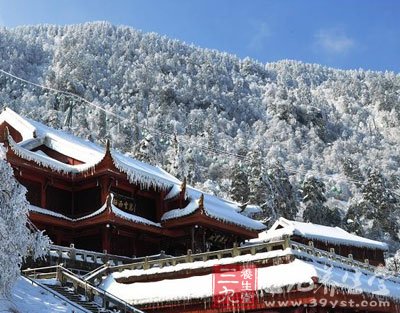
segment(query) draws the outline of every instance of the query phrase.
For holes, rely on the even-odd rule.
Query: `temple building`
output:
[[[388,245],[385,243],[358,236],[350,233],[338,227],[332,227],[310,223],[299,222],[285,219],[281,217],[267,230],[260,233],[258,238],[249,240],[252,244],[264,242],[270,242],[288,237],[293,241],[315,247],[315,248],[337,254],[342,256],[349,257],[360,262],[365,262],[375,266],[385,265],[385,254],[388,250]]]
[[[23,117],[7,108],[0,115],[0,140],[7,149],[6,158],[13,168],[17,180],[27,188],[27,199],[30,204],[29,219],[40,229],[44,229],[56,245],[73,245],[78,248],[129,256],[140,256],[153,254],[163,250],[168,254],[175,255],[186,253],[189,248],[194,252],[209,251],[232,247],[248,239],[257,237],[258,233],[265,229],[264,225],[240,213],[242,209],[239,204],[224,200],[191,187],[159,168],[139,161],[111,149],[110,143],[103,147]]]

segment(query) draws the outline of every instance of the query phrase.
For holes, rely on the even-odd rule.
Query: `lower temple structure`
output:
[[[235,248],[230,251],[211,252],[191,256],[185,259],[174,258],[108,268],[109,275],[99,286],[146,312],[169,313],[179,312],[184,313],[206,312],[211,313],[230,312],[277,313],[356,313],[377,312],[400,313],[400,279],[381,268],[333,253],[317,249],[313,246],[295,242],[287,239]]]

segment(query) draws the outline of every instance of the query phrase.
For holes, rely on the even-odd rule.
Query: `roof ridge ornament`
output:
[[[10,134],[8,126],[7,125],[4,129],[3,137],[4,135],[4,137],[2,141],[4,141],[6,147],[7,146],[9,145],[9,138]]]
[[[103,157],[101,161],[97,164],[95,165],[97,166],[102,163],[105,162],[109,164],[113,164],[114,162],[114,160],[111,151],[111,144],[109,139],[107,139],[106,142],[105,152]]]
[[[250,201],[249,199],[247,202],[240,204],[238,204],[239,209],[240,209],[239,213],[243,213],[248,205],[249,205]]]
[[[187,178],[185,177],[184,176],[183,181],[180,187],[181,187],[181,191],[184,192],[186,191],[187,182]]]
[[[200,214],[204,214],[205,213],[204,208],[204,196],[203,192],[200,196],[199,200],[198,201],[198,207]]]
[[[110,151],[111,147],[110,149],[111,144],[110,143],[110,139],[106,139],[106,152],[104,153],[108,154],[107,153],[111,154],[111,149]]]

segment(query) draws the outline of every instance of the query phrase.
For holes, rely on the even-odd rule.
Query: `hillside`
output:
[[[154,34],[146,34],[127,27],[118,27],[101,22],[74,26],[34,26],[0,30],[0,69],[37,83],[76,94],[112,113],[106,113],[82,101],[26,84],[0,73],[0,107],[7,106],[18,112],[54,127],[68,129],[75,134],[97,142],[110,138],[114,147],[147,162],[159,165],[180,178],[186,177],[190,183],[214,193],[241,202],[249,201],[260,205],[264,211],[262,218],[282,216],[307,220],[328,225],[339,225],[356,233],[391,243],[393,248],[399,248],[400,210],[400,147],[400,75],[359,70],[345,71],[292,61],[262,64],[249,59],[242,60],[226,53],[198,48]]]

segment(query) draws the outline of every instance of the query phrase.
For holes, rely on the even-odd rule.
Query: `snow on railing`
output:
[[[74,302],[59,294],[50,288],[36,281],[30,277],[26,275],[24,277],[28,280],[29,280],[32,285],[35,285],[39,287],[47,292],[51,294],[55,297],[58,298],[64,302],[65,302],[74,307],[79,312],[83,312],[88,313],[92,312],[78,305]]]
[[[352,255],[344,256],[337,254],[332,250],[329,252],[324,250],[318,249],[311,245],[307,245],[300,243],[291,241],[290,246],[296,257],[300,258],[307,259],[317,260],[318,263],[325,264],[329,266],[334,266],[339,267],[343,269],[356,269],[367,272],[371,273],[371,272],[388,276],[396,277],[398,275],[393,271],[391,271],[383,267],[379,266],[375,266],[369,263],[368,258],[363,262],[353,259]]]
[[[139,269],[144,270],[152,268],[162,268],[166,266],[175,266],[180,264],[198,262],[204,262],[210,260],[221,260],[219,259],[234,257],[247,254],[254,255],[258,253],[269,252],[275,250],[284,250],[289,248],[290,242],[288,238],[286,238],[283,240],[255,245],[244,246],[240,247],[234,246],[234,248],[207,252],[194,254],[193,255],[191,250],[189,249],[186,255],[175,257],[169,257],[151,260],[146,256],[142,262],[137,262],[123,265],[111,266],[101,271],[95,276],[90,279],[95,279],[101,277],[104,272],[110,273],[115,272],[120,272],[124,270],[137,270]]]
[[[72,243],[69,247],[54,245],[50,245],[49,253],[50,263],[63,263],[67,265],[74,263],[75,264],[78,262],[85,263],[94,269],[105,264],[105,263],[109,263],[112,265],[120,265],[134,262],[134,258],[110,254],[108,254],[105,250],[104,253],[91,251],[80,249],[76,249]]]
[[[127,302],[104,290],[100,288],[96,287],[87,281],[82,279],[76,275],[72,272],[60,265],[57,272],[57,279],[61,282],[61,286],[62,285],[67,282],[72,282],[75,291],[78,292],[80,288],[89,300],[93,301],[95,296],[96,296],[102,299],[103,307],[107,308],[109,303],[113,304],[116,307],[122,312],[127,313],[145,313],[138,309]]]
[[[276,241],[252,245],[248,245],[239,247],[235,246],[233,248],[215,251],[193,254],[189,249],[186,255],[175,257],[170,257],[153,260],[151,260],[146,256],[142,262],[137,262],[123,265],[111,266],[101,269],[95,274],[90,276],[90,281],[101,277],[105,273],[109,274],[115,272],[121,272],[125,270],[145,270],[153,268],[161,268],[169,266],[175,266],[180,264],[198,262],[203,262],[211,260],[219,260],[225,258],[230,258],[247,254],[254,255],[259,253],[268,252],[276,250],[284,250],[290,247],[291,253],[295,257],[304,258],[311,257],[319,261],[344,267],[356,267],[373,273],[377,269],[366,261],[365,263],[355,260],[351,257],[342,256],[335,253],[314,248],[314,247],[291,241],[287,236],[284,239]]]
[[[131,313],[144,313],[144,312],[136,308],[127,302],[104,290],[93,285],[89,282],[83,279],[64,267],[61,263],[60,265],[23,270],[23,274],[27,277],[35,279],[44,279],[54,278],[61,283],[63,287],[67,282],[71,283],[76,293],[82,293],[89,301],[93,301],[95,296],[99,297],[102,301],[103,308],[107,308],[110,303],[121,311],[118,312]]]

